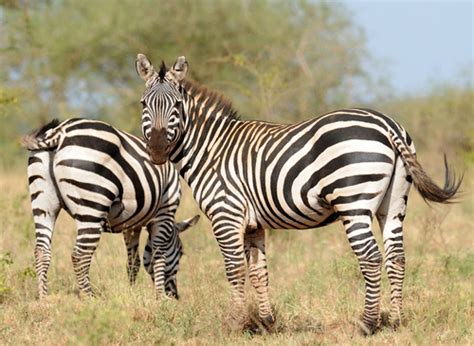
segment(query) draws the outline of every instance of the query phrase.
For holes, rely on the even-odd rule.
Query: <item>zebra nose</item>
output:
[[[150,139],[147,143],[147,152],[149,156],[151,161],[155,164],[163,164],[168,158],[168,154],[170,150],[170,145],[168,141],[166,133],[166,129],[162,128],[160,129],[152,128],[151,132]]]

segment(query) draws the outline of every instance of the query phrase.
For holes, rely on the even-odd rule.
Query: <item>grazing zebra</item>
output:
[[[78,233],[72,256],[72,261],[80,290],[87,295],[93,295],[89,280],[89,270],[92,257],[97,246],[102,232],[123,233],[128,255],[128,271],[130,282],[134,284],[140,265],[138,251],[140,231],[143,226],[147,227],[149,235],[144,255],[144,264],[153,279],[157,295],[166,294],[178,298],[176,279],[182,247],[178,233],[197,223],[198,215],[175,225],[174,216],[180,200],[181,192],[178,173],[171,164],[156,166],[149,161],[144,142],[135,136],[118,130],[103,122],[83,119],[69,119],[60,123],[55,120],[22,139],[24,146],[31,151],[28,164],[29,189],[36,232],[35,264],[39,287],[39,298],[47,296],[47,273],[51,258],[51,241],[56,220],[60,210],[64,209],[74,218]]]
[[[391,287],[391,302],[390,321],[397,327],[402,316],[402,288],[405,264],[402,227],[405,216],[409,189],[412,181],[425,200],[443,203],[451,201],[461,184],[450,172],[446,163],[446,176],[444,188],[439,188],[426,174],[416,159],[414,145],[404,128],[385,115],[369,109],[344,109],[296,124],[278,124],[259,121],[240,121],[230,103],[221,96],[193,82],[184,80],[188,66],[184,57],[180,57],[168,72],[163,62],[157,73],[145,55],[139,54],[136,63],[137,72],[145,82],[146,87],[142,97],[142,130],[152,162],[162,164],[169,160],[174,163],[190,187],[199,206],[211,221],[214,233],[224,258],[227,278],[232,288],[230,318],[231,326],[242,327],[246,318],[244,288],[247,261],[249,278],[257,294],[260,320],[269,330],[275,321],[268,295],[268,277],[265,253],[265,228],[282,229],[305,229],[323,226],[341,219],[351,247],[358,259],[366,287],[362,329],[368,333],[373,332],[380,324],[380,289],[382,257],[373,234],[372,221],[376,216],[383,233],[386,269]]]

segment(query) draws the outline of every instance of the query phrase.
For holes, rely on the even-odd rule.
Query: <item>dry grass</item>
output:
[[[415,193],[411,195],[405,231],[407,255],[407,277],[404,291],[406,324],[397,333],[386,329],[367,339],[359,335],[354,322],[363,310],[363,281],[341,226],[337,225],[314,231],[272,231],[267,238],[270,275],[271,297],[277,313],[277,333],[270,335],[229,334],[222,325],[227,309],[229,290],[224,274],[223,262],[208,222],[202,219],[198,225],[183,235],[185,250],[178,279],[181,300],[155,301],[151,281],[142,269],[135,287],[129,288],[125,269],[126,255],[122,237],[118,235],[104,234],[92,264],[91,280],[99,297],[92,299],[78,299],[70,256],[75,236],[74,226],[67,215],[61,215],[53,241],[53,259],[49,274],[50,296],[45,302],[37,302],[33,262],[34,233],[25,172],[0,173],[2,197],[0,201],[0,344],[170,344],[174,343],[194,345],[209,344],[349,344],[472,344],[473,311],[472,307],[474,258],[472,232],[474,228],[472,193],[466,193],[464,202],[459,205],[427,207]],[[187,192],[178,215],[179,219],[190,216],[198,209]],[[388,283],[384,277],[382,309],[389,310]],[[467,171],[464,190],[469,191],[474,184]],[[250,301],[255,299],[249,286]]]

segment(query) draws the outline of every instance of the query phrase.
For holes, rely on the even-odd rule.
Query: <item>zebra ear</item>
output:
[[[136,63],[136,70],[138,75],[146,82],[156,75],[156,73],[151,62],[150,61],[144,54],[139,53],[137,56]]]
[[[177,58],[177,59],[170,70],[171,75],[172,75],[174,80],[178,83],[181,83],[182,81],[186,76],[186,75],[188,68],[188,62],[187,62],[185,57],[181,56]]]
[[[194,217],[190,218],[176,224],[175,223],[175,227],[178,232],[179,233],[183,232],[187,229],[194,225],[199,221],[200,217],[200,215],[195,215]]]

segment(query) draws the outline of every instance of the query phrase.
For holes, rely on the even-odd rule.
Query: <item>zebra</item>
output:
[[[157,296],[165,295],[178,298],[176,276],[182,251],[182,244],[178,234],[197,223],[199,215],[179,223],[173,221],[181,196],[181,190],[178,173],[171,164],[156,166],[151,163],[145,150],[145,143],[139,138],[119,130],[104,122],[77,118],[62,121],[54,120],[22,138],[22,145],[30,151],[28,162],[28,179],[35,229],[36,243],[34,252],[39,296],[41,300],[48,295],[47,274],[51,259],[51,243],[56,219],[61,209],[66,210],[74,219],[78,232],[72,256],[72,260],[80,292],[88,296],[94,296],[89,280],[89,269],[93,254],[99,242],[102,232],[123,233],[128,257],[127,268],[130,284],[134,284],[140,267],[138,251],[140,233],[143,226],[147,228],[149,235],[143,258],[145,267],[153,280]]]
[[[249,319],[246,310],[244,286],[247,268],[249,279],[257,294],[259,317],[264,328],[272,330],[275,320],[268,293],[268,274],[265,251],[265,228],[280,229],[305,229],[325,226],[338,220],[342,221],[350,245],[359,262],[360,269],[365,280],[365,303],[361,326],[362,331],[367,334],[375,332],[381,324],[380,291],[382,257],[371,227],[374,216],[378,221],[382,230],[385,255],[385,266],[391,289],[390,324],[396,328],[402,319],[402,290],[405,268],[405,259],[403,241],[403,223],[406,212],[409,188],[413,183],[425,200],[440,203],[452,202],[462,182],[450,171],[445,156],[445,183],[442,189],[429,178],[416,158],[413,141],[403,127],[386,115],[374,110],[359,108],[339,110],[295,124],[281,124],[259,121],[241,121],[231,103],[219,94],[185,78],[188,67],[185,57],[179,57],[169,70],[163,61],[157,72],[146,55],[138,54],[135,66],[138,74],[145,82],[145,90],[141,98],[142,110],[142,129],[151,161],[157,164],[173,162],[188,185],[200,208],[210,220],[214,234],[223,256],[227,278],[231,286],[231,302],[228,323],[231,327],[241,329]]]

